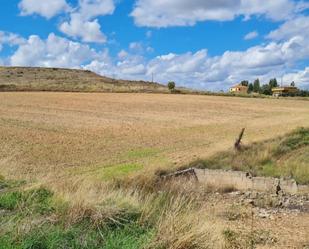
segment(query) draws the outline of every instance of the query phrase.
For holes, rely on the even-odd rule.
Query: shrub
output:
[[[171,91],[175,89],[176,85],[175,82],[171,81],[167,83],[169,84],[167,85],[169,90],[171,90]]]

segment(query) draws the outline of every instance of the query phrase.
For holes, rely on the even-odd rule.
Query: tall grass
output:
[[[193,195],[189,194],[194,192],[195,186],[193,182],[181,191],[176,192],[180,185],[177,181],[169,183],[156,184],[151,191],[147,188],[143,189],[138,185],[132,183],[132,187],[119,187],[119,182],[108,183],[95,182],[84,179],[80,179],[69,182],[59,182],[53,185],[52,192],[43,187],[28,189],[28,185],[20,188],[5,187],[4,191],[0,194],[0,208],[5,210],[6,214],[0,225],[1,248],[61,248],[64,244],[66,248],[88,248],[123,249],[153,248],[160,249],[221,248],[223,241],[221,237],[221,227],[211,223],[209,219],[202,210],[202,206],[199,201],[198,194]]]

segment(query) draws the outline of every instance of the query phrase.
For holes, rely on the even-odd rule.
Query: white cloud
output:
[[[129,45],[129,50],[131,54],[142,55],[146,53],[150,53],[154,52],[154,49],[150,46],[148,46],[142,42],[131,42]]]
[[[113,0],[79,0],[79,12],[81,15],[82,19],[87,20],[89,20],[98,16],[108,15],[109,14],[113,14],[115,7]]]
[[[15,46],[20,45],[26,42],[26,40],[22,37],[16,34],[8,32],[0,31],[0,51],[2,50],[3,46],[4,45]]]
[[[294,65],[301,60],[309,57],[309,49],[305,39],[299,37],[294,37],[287,41],[278,43],[274,42],[270,42],[269,44],[252,47],[244,51],[227,51],[221,56],[210,57],[205,50],[201,50],[195,53],[175,54],[170,54],[159,56],[152,60],[147,65],[147,75],[154,73],[158,81],[165,82],[169,80],[174,80],[188,87],[204,88],[218,90],[225,89],[230,85],[245,79],[253,81],[256,78],[260,78],[262,82],[268,82],[269,78],[280,77],[292,70]]]
[[[305,88],[309,89],[309,67],[307,67],[303,70],[298,70],[297,72],[289,73],[285,75],[284,74],[283,80],[285,83],[289,83],[293,81],[297,83],[296,84],[298,87]]]
[[[147,62],[143,56],[142,55],[127,53],[128,54],[115,63],[114,71],[117,72],[118,77],[122,78],[135,79],[144,79],[146,76],[147,71],[146,66],[147,68]]]
[[[105,43],[106,41],[106,37],[101,31],[101,27],[97,19],[90,21],[84,20],[82,19],[80,14],[76,13],[75,14],[71,14],[71,17],[69,22],[65,22],[61,24],[59,28],[62,32],[71,37],[76,38],[80,38],[85,42],[90,42]]]
[[[43,40],[39,37],[35,35],[30,36],[26,43],[19,46],[15,53],[11,56],[10,61],[10,65],[17,66],[33,66],[56,67],[60,67],[79,68],[82,64],[94,59],[99,55],[96,52],[88,46],[59,37],[54,34],[50,34],[46,40]]]
[[[132,50],[127,51],[121,50],[116,58],[111,58],[107,50],[99,52],[91,48],[87,45],[76,42],[50,34],[46,40],[42,40],[39,36],[31,36],[26,40],[18,45],[18,49],[9,59],[9,64],[17,66],[35,66],[58,67],[81,68],[92,70],[102,75],[119,78],[138,80],[142,79],[146,80],[150,80],[153,73],[155,80],[164,83],[173,80],[179,85],[195,88],[215,90],[227,89],[230,85],[245,79],[252,81],[256,78],[260,78],[263,83],[267,83],[270,78],[284,76],[285,81],[295,81],[300,87],[308,87],[308,83],[309,68],[297,71],[293,70],[293,66],[299,61],[309,57],[309,46],[304,38],[300,36],[296,36],[284,42],[271,42],[265,45],[256,46],[243,51],[227,51],[220,56],[209,56],[205,48],[194,53],[190,52],[182,54],[176,54],[172,53],[155,57],[149,61],[142,55],[134,54]],[[135,49],[135,44],[130,47]]]
[[[40,15],[49,19],[58,14],[65,11],[69,10],[69,6],[66,2],[66,0],[39,0],[41,1],[35,0],[22,0],[18,5],[21,11],[21,15],[31,15],[36,14]]]
[[[179,26],[189,26],[193,25],[197,22],[209,20],[224,21],[232,20],[241,15],[248,19],[252,16],[259,16],[263,15],[267,18],[274,20],[285,20],[294,16],[295,12],[301,11],[309,6],[297,4],[292,0],[278,0],[274,1],[264,0],[232,0],[228,1],[222,0],[194,0],[190,1],[184,0],[162,0],[158,1],[148,0],[137,0],[131,15],[138,26],[158,27]]]
[[[256,38],[260,35],[259,34],[257,31],[254,31],[250,32],[244,36],[244,39],[247,40],[251,40]]]
[[[79,0],[79,4],[78,8],[73,11],[70,15],[70,20],[62,23],[59,27],[60,31],[69,36],[69,37],[78,38],[85,42],[89,42],[106,43],[106,37],[101,30],[101,25],[96,17],[111,14],[114,12],[115,6],[113,0]]]
[[[117,60],[110,64],[100,63],[100,60],[88,65],[87,69],[93,70],[100,74],[107,75],[112,77],[116,75],[119,78],[135,79],[136,80],[141,79],[150,80],[153,73],[155,80],[164,83],[173,80],[178,84],[183,86],[203,89],[217,90],[226,89],[231,85],[245,79],[252,81],[259,77],[262,83],[267,83],[269,79],[275,77],[279,78],[285,75],[294,79],[296,83],[303,87],[308,86],[304,83],[307,79],[308,69],[304,72],[300,71],[289,75],[296,63],[301,60],[309,57],[309,45],[303,37],[299,36],[295,36],[284,42],[271,42],[267,44],[252,47],[244,51],[227,51],[220,56],[210,57],[205,48],[194,53],[190,52],[182,54],[176,54],[172,53],[159,56],[147,61],[142,55],[132,54],[123,50],[119,52]],[[130,47],[135,48],[135,44]]]
[[[146,73],[146,70],[145,65],[141,64],[136,65],[124,64],[120,64],[117,66],[121,69],[121,73],[125,75],[129,75],[132,76],[137,75],[141,75]]]
[[[121,60],[126,58],[128,56],[128,52],[124,50],[121,50],[118,54],[118,58]]]
[[[113,65],[110,64],[109,61],[105,61],[105,60],[101,58],[100,60],[94,60],[90,63],[84,66],[83,65],[83,69],[87,70],[91,70],[91,71],[95,72],[104,76],[108,76],[113,78],[117,78],[117,74],[116,76],[113,66]]]
[[[278,41],[283,40],[289,39],[292,37],[301,35],[301,36],[309,38],[309,16],[299,16],[299,17],[287,21],[283,24],[277,29],[271,32],[267,35],[267,38]]]
[[[142,79],[146,79],[147,68],[146,67],[147,63],[145,62],[143,57],[130,55],[130,54],[123,50],[118,55],[118,60],[112,61],[108,54],[106,56],[98,58],[83,67],[83,68],[94,71],[99,74],[115,78],[129,79],[136,80]]]
[[[140,42],[131,42],[129,45],[129,49],[134,52],[139,52],[143,51],[143,44]]]

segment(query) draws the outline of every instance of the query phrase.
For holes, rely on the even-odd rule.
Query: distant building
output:
[[[237,85],[236,85],[230,88],[230,93],[237,93],[246,94],[248,91],[248,86],[244,86],[244,85],[239,84]]]
[[[272,88],[272,93],[274,97],[285,96],[290,96],[295,94],[300,90],[297,87],[293,86],[281,86],[283,87],[278,87]]]

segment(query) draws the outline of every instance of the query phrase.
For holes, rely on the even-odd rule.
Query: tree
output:
[[[295,82],[293,80],[290,85],[293,87],[295,87]]]
[[[253,92],[253,88],[254,88],[252,83],[251,82],[248,86],[248,93],[249,93]]]
[[[271,89],[279,86],[278,85],[276,78],[273,78],[275,79],[271,79],[269,82],[269,85]]]
[[[298,92],[298,96],[307,97],[309,97],[309,90],[301,90]]]
[[[260,83],[259,79],[256,79],[253,84],[253,92],[259,93],[261,90]]]
[[[169,84],[167,85],[169,90],[171,90],[171,91],[175,89],[176,85],[175,82],[171,81],[167,83]]]
[[[267,95],[272,95],[272,93],[271,89],[272,89],[270,85],[271,84],[266,84],[262,86],[261,89],[261,93]]]
[[[246,80],[242,80],[244,81],[241,81],[241,85],[244,86],[248,86],[249,84],[250,83]]]

